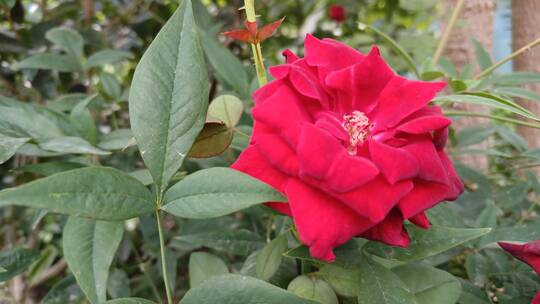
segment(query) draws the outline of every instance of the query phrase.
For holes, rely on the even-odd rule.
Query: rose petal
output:
[[[365,158],[357,156],[350,156],[347,152],[343,151],[334,157],[331,167],[326,176],[326,181],[330,189],[339,193],[348,192],[363,185],[372,180],[379,174],[379,171],[375,165],[369,160]]]
[[[289,64],[293,63],[297,60],[299,59],[297,55],[293,53],[290,49],[287,49],[283,51],[282,54],[285,58],[286,63]]]
[[[527,244],[515,244],[504,242],[497,243],[505,250],[518,259],[524,262],[533,268],[536,273],[540,276],[540,255],[526,251]]]
[[[534,297],[531,303],[532,304],[540,304],[540,290]]]
[[[369,149],[371,158],[389,182],[392,184],[402,180],[414,177],[419,173],[419,164],[415,157],[406,150],[399,148],[395,148],[380,142],[373,140],[369,140]]]
[[[449,184],[447,171],[440,158],[439,154],[431,140],[423,139],[422,140],[418,140],[402,147],[402,149],[406,151],[415,157],[419,166],[418,177],[424,180],[437,182],[445,184]]]
[[[383,221],[367,231],[361,236],[371,240],[380,241],[392,246],[408,247],[410,243],[410,238],[407,231],[404,227],[403,223],[403,219],[400,214],[398,210],[393,210]]]
[[[282,193],[285,193],[285,187],[289,177],[273,168],[259,152],[255,146],[250,146],[242,152],[237,160],[230,166],[232,168],[245,173],[266,183]],[[288,203],[278,202],[268,202],[267,206],[277,211],[290,216],[291,214]]]
[[[438,151],[438,154],[443,165],[445,167],[449,182],[450,190],[444,200],[454,200],[458,198],[464,191],[464,185],[457,173],[451,161],[447,155],[444,151]]]
[[[408,219],[430,208],[445,199],[449,192],[449,188],[447,185],[435,182],[431,182],[420,180],[416,180],[414,183],[414,188],[404,197],[401,200],[398,204],[398,206],[404,218]]]
[[[372,114],[375,125],[375,131],[382,130],[393,127],[404,118],[422,108],[426,106],[435,96],[439,91],[443,89],[446,83],[442,82],[433,82],[413,81],[400,77],[394,77],[386,86],[383,91],[379,96],[377,100],[377,105]]]
[[[428,133],[432,131],[444,128],[449,126],[452,122],[451,120],[445,117],[441,116],[425,116],[423,117],[414,119],[398,127],[397,130],[400,131],[412,134],[419,134]]]
[[[273,167],[288,175],[298,176],[299,172],[299,164],[296,156],[291,148],[280,136],[273,134],[264,134],[259,136],[255,145],[259,151],[268,161]]]
[[[317,190],[295,179],[291,179],[287,185],[285,192],[289,200],[295,224],[298,229],[300,240],[305,244],[310,247],[310,254],[315,258],[331,262],[335,259],[333,248],[345,243],[353,237],[365,231],[373,225],[369,220],[361,217],[340,202]]]
[[[268,184],[282,193],[284,193],[285,186],[289,177],[272,167],[259,151],[256,146],[250,146],[243,151],[235,162],[230,166],[232,168],[245,173],[262,181]]]
[[[379,222],[383,220],[388,214],[399,202],[403,198],[413,189],[413,183],[410,181],[397,182],[391,186],[383,177],[379,177],[362,187],[343,195],[341,198],[346,204],[355,210],[360,214],[367,214],[372,221]],[[365,200],[364,204],[360,203]]]
[[[425,212],[421,212],[416,215],[408,219],[412,222],[412,223],[421,228],[428,229],[430,228],[430,224],[429,220],[426,215]]]
[[[329,87],[342,91],[348,95],[353,109],[368,113],[372,110],[379,95],[385,87],[395,75],[395,74],[384,61],[380,55],[379,49],[375,45],[363,61],[346,68],[329,74],[325,81]]]
[[[301,130],[299,143],[297,147],[297,155],[299,159],[300,167],[300,176],[306,175],[323,181],[332,164],[332,157],[339,154],[345,150],[343,146],[342,147],[336,138],[335,138],[327,132],[310,124],[305,124]]]

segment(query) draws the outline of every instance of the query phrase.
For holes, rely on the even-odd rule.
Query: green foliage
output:
[[[141,59],[136,69],[130,92],[130,114],[131,126],[143,158],[154,179],[154,182],[161,196],[173,175],[178,170],[203,126],[206,114],[208,91],[208,79],[205,61],[199,35],[195,23],[190,1],[184,1],[182,5],[170,19],[153,41]]]
[[[226,275],[207,280],[202,284],[188,292],[183,299],[183,304],[214,303],[232,304],[234,303],[257,304],[279,304],[283,303],[298,304],[314,304],[315,302],[298,297],[291,293],[277,287],[254,278],[237,275]]]
[[[258,204],[269,201],[284,201],[283,197],[273,189],[267,185],[245,174],[235,170],[227,168],[212,168],[199,171],[185,178],[170,188],[165,195],[165,205],[161,208],[167,212],[179,217],[187,218],[202,219],[216,217],[232,213],[239,210]]]
[[[314,259],[298,238],[293,220],[259,205],[268,202],[285,202],[285,197],[264,183],[228,167],[247,146],[253,128],[251,96],[257,85],[250,46],[227,40],[217,33],[233,28],[244,22],[236,7],[226,1],[137,1],[129,4],[95,0],[93,14],[79,2],[60,0],[35,5],[21,1],[0,0],[0,11],[10,18],[0,20],[0,185],[0,280],[7,286],[25,282],[24,295],[28,301],[44,303],[106,303],[127,304],[174,303],[294,304],[299,303],[346,304],[451,304],[528,303],[540,286],[540,280],[525,264],[513,260],[495,245],[497,241],[526,242],[539,239],[538,203],[540,184],[533,171],[540,163],[540,149],[530,147],[516,126],[540,128],[539,116],[521,105],[520,100],[540,101],[540,95],[521,86],[540,82],[539,72],[494,72],[492,55],[477,41],[473,41],[476,61],[460,69],[444,57],[435,65],[431,57],[438,41],[433,32],[437,0],[375,0],[343,1],[348,19],[338,23],[326,16],[330,1],[255,1],[261,25],[288,16],[276,35],[265,41],[262,49],[266,66],[283,63],[280,52],[289,48],[302,55],[298,33],[310,32],[319,37],[333,37],[365,52],[375,43],[395,71],[410,78],[448,81],[447,89],[433,101],[455,120],[479,115],[486,123],[450,131],[448,147],[467,190],[456,202],[438,205],[427,212],[432,225],[428,231],[406,224],[412,244],[405,249],[357,238],[335,249],[336,262],[329,264]],[[488,168],[471,168],[459,163],[460,158],[473,155],[487,158]],[[460,103],[484,106],[484,113],[455,111]],[[0,287],[0,298],[10,297],[13,289]],[[151,215],[165,211],[158,221]],[[476,67],[489,73],[475,75]]]
[[[63,245],[65,258],[79,285],[89,299],[91,303],[103,303],[106,299],[106,292],[110,266],[123,235],[124,229],[122,222],[111,222],[99,221],[70,217],[66,224],[63,236]]]
[[[140,183],[135,179],[115,169],[94,167],[67,171],[28,183],[17,188],[7,189],[0,192],[0,206],[13,205],[27,206],[37,208],[43,208],[55,212],[81,217],[106,220],[121,220],[143,215],[150,213],[153,209],[151,193]]]

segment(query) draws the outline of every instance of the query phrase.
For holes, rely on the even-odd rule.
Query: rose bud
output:
[[[497,243],[505,250],[513,256],[531,266],[536,273],[540,276],[540,239],[532,242],[523,244],[515,244],[504,242]]]
[[[345,8],[341,5],[331,5],[329,10],[330,18],[335,21],[338,22],[342,22],[346,20]]]

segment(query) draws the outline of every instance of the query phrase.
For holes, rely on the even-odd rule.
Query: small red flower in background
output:
[[[540,304],[540,292],[538,292],[533,299],[531,303],[532,304]]]
[[[503,242],[498,243],[502,248],[515,257],[520,260],[526,263],[533,268],[536,273],[540,276],[540,239],[532,242],[523,244],[515,244]]]
[[[333,20],[337,22],[342,22],[346,20],[346,16],[345,9],[342,5],[331,5],[329,9],[330,18]]]
[[[540,276],[540,239],[532,242],[523,244],[515,244],[503,242],[498,243],[501,247],[513,256],[531,266],[536,273]],[[535,296],[531,303],[532,304],[540,304],[540,291]]]
[[[274,22],[266,25],[259,29],[256,22],[245,21],[244,24],[246,29],[240,30],[235,30],[224,32],[223,34],[231,38],[236,40],[253,44],[257,44],[272,36],[277,29],[281,25],[285,18],[282,18]]]
[[[268,206],[293,218],[301,241],[308,246],[313,257],[327,261],[334,261],[333,249],[354,237],[359,236],[397,246],[408,246],[410,240],[403,223],[406,219],[421,227],[428,228],[429,222],[424,211],[442,201],[455,199],[463,192],[463,186],[444,150],[451,120],[442,115],[440,107],[428,105],[430,101],[446,84],[441,82],[411,81],[397,75],[387,66],[375,46],[367,56],[348,46],[332,39],[320,40],[308,34],[305,41],[305,58],[299,58],[290,51],[284,52],[287,64],[270,68],[275,80],[256,91],[253,96],[255,103],[253,110],[254,130],[249,146],[239,157],[232,167],[267,183],[288,197],[288,203],[269,202]]]

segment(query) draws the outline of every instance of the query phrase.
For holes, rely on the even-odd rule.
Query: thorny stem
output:
[[[452,30],[456,22],[465,2],[464,0],[458,0],[456,4],[455,8],[445,29],[440,39],[435,53],[433,59],[433,65],[437,65],[438,62],[441,57],[444,50],[446,46]]]
[[[155,212],[157,222],[159,237],[160,248],[161,258],[162,269],[163,279],[165,285],[167,300],[168,304],[173,304],[172,294],[169,286],[169,282],[167,273],[167,269],[165,251],[165,244],[163,231],[163,227],[160,212],[158,207]]]
[[[478,74],[478,75],[474,76],[474,79],[480,79],[488,75],[498,68],[499,67],[509,61],[525,52],[526,52],[539,45],[540,43],[540,38],[539,38],[517,50],[511,54],[504,58],[499,61]]]
[[[531,123],[518,120],[501,116],[492,115],[488,114],[476,113],[461,111],[444,111],[445,114],[449,116],[468,116],[486,118],[501,121],[524,126],[533,128],[540,129],[540,124],[538,123]]]
[[[267,80],[266,71],[262,54],[260,42],[255,44],[251,44],[252,51],[253,53],[253,57],[255,64],[259,85],[260,87],[266,84]],[[256,17],[254,4],[254,0],[244,0],[244,8],[246,13],[246,17],[247,21],[252,22],[256,22]]]

